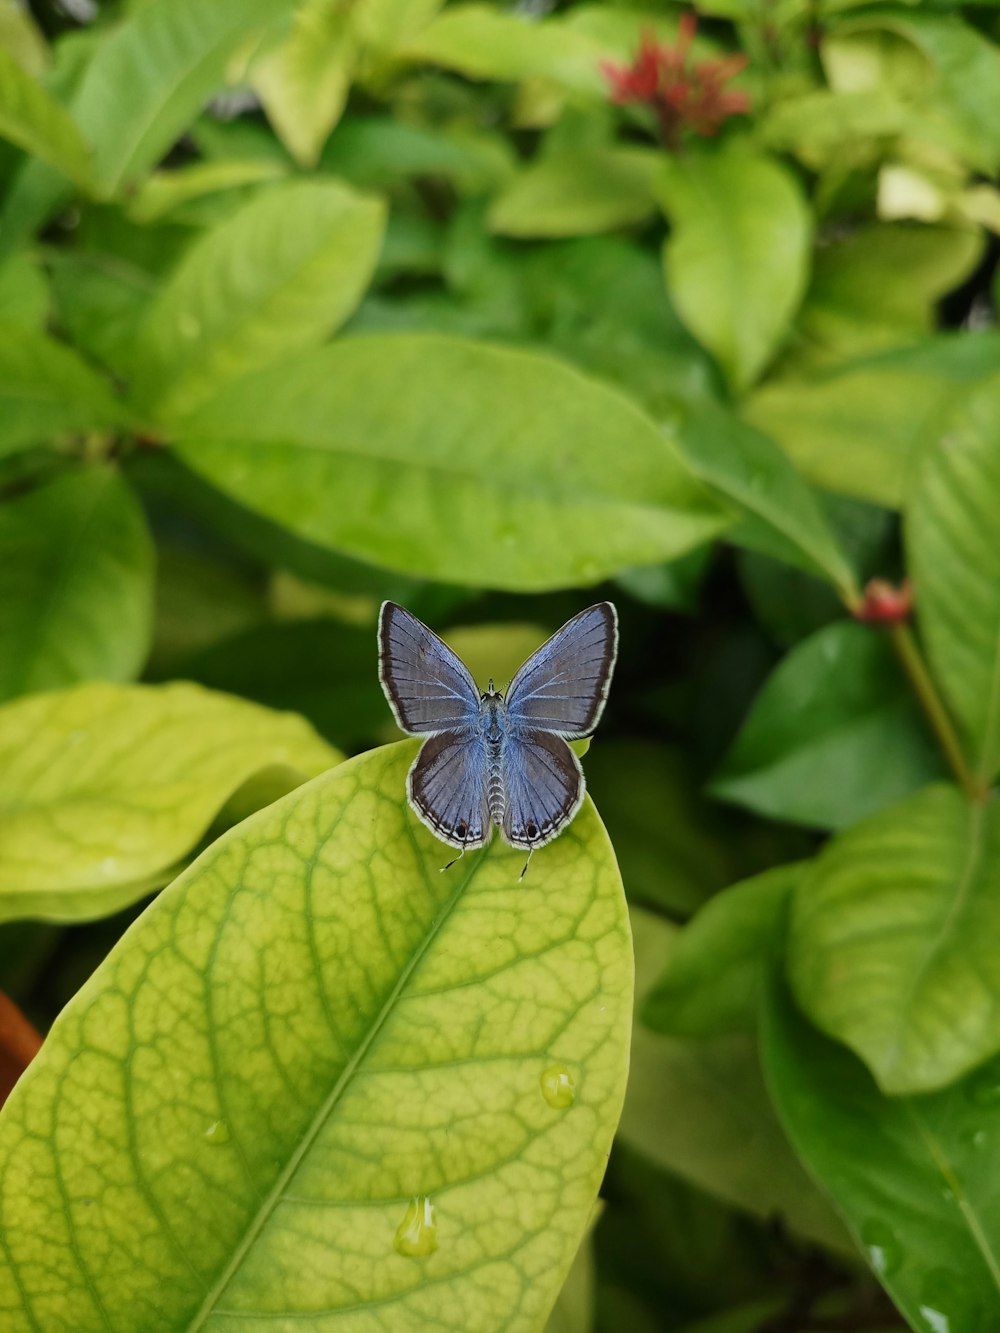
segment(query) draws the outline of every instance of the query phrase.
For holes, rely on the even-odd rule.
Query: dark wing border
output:
[[[582,610],[552,634],[519,668],[508,688],[505,701],[509,707],[517,707],[513,702],[519,679],[529,663],[555,640],[569,630],[575,622],[597,610],[603,614],[608,631],[608,648],[600,669],[603,680],[600,692],[591,713],[584,721],[583,729],[561,730],[553,728],[544,728],[566,740],[583,739],[591,735],[599,724],[608,698],[618,654],[619,640],[618,617],[616,607],[609,601],[602,601]]]
[[[444,722],[439,726],[417,731],[413,731],[402,715],[397,700],[403,697],[393,680],[387,653],[385,649],[385,637],[392,617],[399,613],[416,623],[424,633],[441,645],[446,659],[452,660],[456,666],[457,674],[468,684],[471,700],[478,704],[480,697],[479,690],[468,669],[455,652],[432,630],[405,608],[388,599],[381,604],[378,621],[378,674],[381,687],[399,728],[409,735],[424,736],[439,734],[443,731],[455,729]]]

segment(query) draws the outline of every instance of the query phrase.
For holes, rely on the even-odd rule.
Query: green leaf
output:
[[[682,918],[694,913],[707,898],[734,878],[730,851],[716,810],[699,795],[696,779],[682,753],[659,742],[629,740],[599,740],[587,761],[587,783],[604,815],[616,852],[629,899]]]
[[[0,506],[0,699],[92,679],[127,680],[139,673],[149,646],[152,610],[153,547],[140,504],[115,470],[77,469]]]
[[[996,450],[1000,421],[1000,377],[994,376],[963,397],[929,440],[919,466],[906,517],[907,552],[918,595],[920,624],[933,672],[963,728],[970,762],[983,784],[990,785],[1000,772],[1000,550],[997,543],[997,514],[1000,510],[1000,456]]]
[[[175,864],[194,848],[224,804],[246,781],[267,769],[284,781],[284,790],[338,762],[340,756],[301,719],[184,683],[153,687],[93,683],[18,700],[0,707],[0,920],[32,915],[67,920],[103,915],[141,896],[133,886]]]
[[[48,285],[35,260],[27,252],[21,251],[13,254],[0,264],[0,327],[15,326],[35,332],[43,332],[48,320],[50,302]]]
[[[819,1035],[796,1013],[788,997],[777,990],[764,1011],[763,1056],[769,1088],[786,1129],[800,1157],[832,1197],[868,1261],[914,1329],[926,1333],[994,1328],[1000,1324],[1000,1203],[994,1184],[1000,1167],[1000,1064],[995,1061],[954,1087],[932,1096],[888,1098],[881,1096],[867,1071],[848,1051]]]
[[[969,393],[970,384],[994,371],[1000,354],[1000,338],[992,334],[963,335],[931,339],[911,349],[849,363],[823,375],[772,380],[743,405],[746,419],[779,442],[806,478],[833,491],[898,508],[913,465],[913,453],[934,424]]]
[[[148,310],[136,358],[136,390],[163,420],[185,413],[232,379],[320,342],[346,319],[360,299],[375,267],[385,216],[381,203],[332,181],[298,180],[274,185],[218,225],[193,245]]]
[[[708,1040],[661,1036],[638,1024],[634,1027],[629,1083],[618,1139],[666,1170],[742,1210],[765,1219],[780,1217],[791,1230],[837,1251],[852,1250],[851,1244],[828,1204],[805,1175],[786,1140],[766,1094],[753,1041],[742,1035],[729,1035]],[[641,1005],[670,952],[676,928],[649,913],[632,908],[632,920],[635,936],[637,997]]]
[[[602,42],[582,32],[560,18],[536,19],[503,12],[481,4],[452,4],[398,52],[408,59],[443,65],[473,79],[519,81],[540,77],[571,91],[603,98],[607,86],[598,65],[608,51]]]
[[[731,887],[712,897],[677,935],[664,972],[648,994],[642,1010],[642,1022],[657,1032],[680,1037],[709,1037],[732,1032],[752,1033],[756,1030],[758,1002],[774,944],[784,920],[785,908],[791,891],[802,875],[803,863],[780,866]]]
[[[0,0],[0,46],[14,57],[22,68],[35,75],[42,74],[48,62],[49,53],[45,38],[32,15],[16,0]]]
[[[907,1094],[938,1089],[1000,1050],[1000,979],[993,964],[1000,946],[1000,811],[994,806],[970,802],[956,787],[933,785],[866,820],[829,842],[801,881],[793,900],[788,971],[800,1004],[818,1026],[859,1053],[887,1094]]]
[[[152,274],[119,255],[95,250],[74,252],[62,251],[48,256],[57,321],[81,351],[101,362],[118,375],[126,374],[134,354],[138,326],[158,284]]]
[[[673,227],[664,254],[669,295],[687,326],[719,360],[734,390],[742,393],[759,377],[784,339],[806,287],[811,245],[811,217],[794,178],[774,160],[737,150],[667,159],[661,200]]]
[[[516,159],[512,148],[503,136],[459,125],[431,126],[412,125],[389,116],[352,115],[340,125],[323,152],[321,167],[358,185],[374,189],[384,189],[412,179],[430,176],[453,182],[457,190],[466,195],[492,191],[512,174]]]
[[[92,176],[89,150],[76,124],[65,110],[34,77],[20,66],[9,52],[0,45],[0,135],[56,169],[86,191],[90,189]]]
[[[225,390],[182,426],[178,447],[187,463],[233,497],[320,545],[409,574],[462,583],[530,591],[595,582],[625,566],[673,557],[720,530],[727,519],[686,469],[665,436],[626,399],[548,357],[434,335],[388,335],[349,338],[258,374]]]
[[[625,1088],[632,982],[628,923],[612,849],[591,804],[518,882],[524,855],[495,843],[444,876],[438,872],[446,851],[408,811],[403,784],[418,743],[409,741],[359,756],[228,833],[152,904],[64,1012],[0,1118],[0,1175],[7,1247],[0,1266],[0,1302],[23,1313],[11,1333],[41,1318],[86,1333],[112,1325],[191,1330],[261,1322],[366,1329],[440,1327],[441,1311],[460,1311],[461,1327],[529,1332],[541,1328],[577,1252],[602,1175]],[[60,1266],[60,1286],[32,1258],[43,1235],[47,1257]],[[38,1135],[39,1116],[55,1131]]]
[[[778,445],[710,400],[700,399],[682,409],[677,432],[682,453],[696,475],[743,511],[743,519],[726,535],[729,541],[777,558],[829,581],[847,598],[855,589],[855,577],[818,501]]]
[[[888,640],[872,627],[841,620],[818,631],[793,649],[774,671],[755,700],[749,716],[709,786],[712,793],[772,818],[824,828],[843,828],[945,774]]]
[[[646,149],[609,147],[558,152],[538,158],[509,180],[492,202],[487,219],[491,232],[518,237],[557,237],[586,235],[607,231],[646,220],[656,209],[653,181],[662,169],[662,155]]]
[[[159,220],[185,204],[215,194],[280,178],[288,173],[286,166],[279,161],[237,159],[200,162],[181,168],[155,172],[142,183],[131,197],[128,207],[129,216],[136,222],[146,224]]]
[[[0,457],[26,447],[45,444],[61,437],[114,428],[125,420],[125,412],[105,385],[74,352],[44,335],[13,326],[0,330]]]

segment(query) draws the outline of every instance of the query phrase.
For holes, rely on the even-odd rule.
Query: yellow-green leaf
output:
[[[278,712],[184,682],[159,687],[92,683],[14,701],[0,708],[0,920],[28,916],[68,919],[103,915],[142,894],[129,887],[172,866],[195,847],[226,801],[253,776],[267,771],[285,790],[337,763],[341,756],[295,714]]]
[[[398,334],[344,339],[231,385],[182,424],[177,445],[185,461],[233,497],[318,544],[412,575],[519,590],[591,584],[624,567],[674,557],[724,528],[729,519],[683,464],[669,437],[622,395],[546,356],[442,336]]]
[[[494,199],[486,219],[492,232],[519,237],[556,237],[595,234],[645,220],[656,208],[653,180],[663,162],[660,154],[639,148],[602,147],[556,153],[538,159],[514,176]]]
[[[348,316],[362,296],[375,265],[383,233],[384,211],[380,202],[332,181],[315,179],[276,184],[223,221],[193,246],[149,309],[141,331],[136,362],[136,393],[163,418],[187,412],[230,380],[319,342]]]
[[[55,168],[85,190],[91,187],[91,165],[89,151],[77,126],[65,110],[32,75],[22,68],[8,51],[0,45],[0,135]]]
[[[346,1333],[461,1327],[464,1333],[538,1333],[578,1250],[599,1185],[624,1092],[632,984],[628,920],[612,850],[592,804],[517,880],[524,857],[497,842],[440,874],[444,849],[410,813],[402,789],[417,744],[407,741],[355,758],[223,836],[145,912],[65,1011],[0,1116],[0,1185],[5,1245],[0,1264],[0,1299],[9,1332],[155,1327],[159,1332],[305,1326]]]
[[[134,221],[145,224],[156,221],[188,202],[214,194],[278,178],[287,174],[288,167],[279,160],[234,158],[230,160],[200,161],[185,167],[155,172],[142,183],[129,202],[128,213]]]

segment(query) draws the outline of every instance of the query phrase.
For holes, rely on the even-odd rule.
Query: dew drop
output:
[[[597,562],[593,560],[585,560],[580,562],[577,568],[577,574],[582,580],[595,581],[600,577],[601,569]]]
[[[213,1146],[218,1146],[229,1142],[231,1136],[227,1122],[223,1119],[217,1119],[210,1124],[204,1133],[205,1140]]]
[[[571,1072],[565,1065],[557,1064],[546,1068],[541,1075],[540,1082],[543,1097],[548,1104],[555,1109],[566,1109],[574,1103],[576,1092],[576,1081]]]
[[[919,1312],[931,1333],[972,1333],[980,1327],[979,1310],[971,1301],[962,1282],[955,1274],[943,1269],[936,1269],[927,1273],[920,1287],[919,1300]]]
[[[902,1256],[900,1246],[891,1228],[884,1222],[873,1219],[863,1225],[861,1231],[861,1239],[873,1268],[878,1275],[883,1277],[891,1275],[898,1269]]]
[[[406,1257],[428,1257],[438,1249],[437,1226],[434,1207],[428,1196],[417,1196],[409,1205],[402,1221],[396,1231],[393,1244],[396,1251]]]

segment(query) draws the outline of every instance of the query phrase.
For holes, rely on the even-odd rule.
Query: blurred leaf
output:
[[[242,381],[213,400],[184,425],[179,447],[184,460],[224,490],[318,544],[410,574],[475,585],[530,591],[595,582],[620,568],[680,554],[719,530],[727,520],[686,469],[663,434],[626,399],[549,358],[436,335],[349,338]]]
[[[211,557],[208,552],[163,538],[158,544],[153,642],[145,675],[158,680],[172,675],[197,680],[201,677],[189,674],[186,663],[195,655],[264,619],[267,609],[261,579],[229,561]],[[220,687],[235,693],[248,693],[223,681]],[[288,706],[308,716],[308,710],[292,700]],[[286,661],[289,670],[294,663]]]
[[[249,778],[265,769],[282,770],[286,790],[338,762],[340,756],[302,720],[184,683],[150,687],[94,683],[14,701],[0,708],[0,803],[5,816],[0,835],[0,920],[32,915],[65,921],[105,915],[143,895],[133,885],[172,865],[196,845],[223,804]]]
[[[886,1098],[880,1094],[867,1071],[847,1050],[816,1033],[795,1011],[788,996],[777,990],[764,1010],[763,1058],[770,1090],[796,1151],[832,1197],[868,1261],[914,1329],[932,1333],[986,1330],[1000,1322],[1000,1211],[994,1183],[1000,1164],[1000,1066],[996,1061],[954,1087],[932,1096]]]
[[[754,1301],[684,1325],[677,1333],[760,1333],[760,1329],[767,1326],[767,1321],[779,1318],[785,1310],[788,1301],[780,1296]]]
[[[412,178],[431,177],[453,181],[459,191],[470,194],[494,189],[514,171],[515,152],[503,136],[459,125],[442,127],[413,125],[388,116],[351,115],[337,130],[322,153],[322,168],[362,186],[380,190]]]
[[[152,609],[153,548],[142,511],[131,490],[111,467],[69,471],[35,490],[0,504],[0,700],[91,679],[129,680],[138,674],[149,646]]]
[[[48,444],[56,438],[113,428],[124,420],[126,414],[103,382],[72,350],[43,335],[13,326],[0,329],[0,457],[29,446]]]
[[[494,198],[488,214],[488,226],[495,233],[517,237],[562,237],[599,233],[646,220],[656,209],[653,181],[662,169],[662,156],[655,151],[635,148],[603,147],[540,156],[511,178]]]
[[[48,285],[36,262],[25,251],[15,253],[0,264],[0,326],[14,326],[41,333],[47,322],[49,311],[49,290]]]
[[[802,874],[803,862],[775,868],[733,886],[712,897],[677,934],[664,972],[649,992],[642,1009],[642,1023],[658,1032],[679,1037],[708,1037],[735,1032],[753,1033],[757,1027],[758,1001],[776,939],[780,933],[789,896]]]
[[[277,179],[286,174],[286,167],[279,161],[237,159],[195,163],[186,167],[155,172],[137,188],[128,205],[129,216],[137,223],[144,224],[158,220],[186,203],[240,187]]]
[[[707,544],[693,550],[673,561],[653,565],[637,566],[621,571],[616,577],[615,582],[631,597],[650,606],[691,615],[696,613],[702,585],[713,555],[713,545]]]
[[[964,730],[970,764],[984,784],[990,785],[1000,772],[1000,547],[997,540],[997,516],[1000,511],[1000,455],[996,449],[1000,424],[1000,376],[994,376],[958,400],[952,413],[928,437],[907,510],[907,551],[915,583],[921,630],[935,676]]]
[[[530,78],[544,78],[575,92],[604,97],[605,84],[598,62],[608,54],[604,45],[559,18],[539,19],[502,12],[482,4],[452,4],[398,52],[405,58],[442,65],[473,79],[520,81]]]
[[[137,391],[163,419],[185,415],[229,381],[323,340],[356,306],[374,270],[384,222],[382,204],[331,181],[297,180],[272,186],[204,236],[192,248],[147,311],[137,354]]]
[[[153,275],[120,255],[93,250],[52,252],[48,254],[57,321],[81,351],[93,357],[119,374],[125,373],[135,352],[135,342],[140,321],[157,285]]]
[[[229,833],[149,908],[69,1006],[0,1121],[4,1215],[9,1219],[2,1281],[15,1281],[75,1330],[148,1318],[162,1327],[190,1327],[263,1312],[284,1323],[323,1308],[361,1328],[438,1326],[441,1309],[461,1309],[463,1326],[527,1332],[541,1327],[575,1257],[600,1183],[624,1091],[632,981],[628,924],[612,849],[590,804],[518,885],[521,854],[495,843],[448,877],[437,873],[442,847],[412,816],[403,796],[405,772],[419,746],[411,741],[358,757]],[[41,1227],[63,1277],[58,1292],[28,1260]],[[70,1136],[74,1184],[60,1189],[56,1148]],[[43,1138],[33,1131],[40,1113],[57,1129]],[[110,1244],[123,1263],[109,1267],[98,1259]],[[545,1093],[565,1071],[571,1093]],[[26,1171],[36,1183],[29,1192],[15,1186]],[[191,1208],[192,1179],[202,1203]]]
[[[0,46],[10,54],[24,70],[34,75],[43,74],[49,59],[49,53],[45,38],[30,12],[17,0],[0,0]]]
[[[767,1097],[752,1040],[740,1035],[701,1040],[664,1037],[638,1024],[634,1027],[630,1076],[618,1138],[659,1165],[718,1197],[763,1219],[779,1216],[792,1231],[837,1251],[853,1249],[838,1220],[800,1166],[786,1140]],[[636,953],[636,990],[640,1007],[669,954],[677,929],[638,908],[631,909]]]
[[[86,191],[91,188],[92,177],[90,155],[85,142],[72,118],[33,76],[20,66],[11,54],[0,45],[0,135],[56,169]]]
[[[855,577],[817,499],[773,440],[746,425],[723,408],[705,400],[688,406],[681,414],[678,437],[682,453],[696,475],[741,509],[743,517],[726,535],[730,541],[773,556],[827,579],[846,597],[855,589]]]
[[[797,999],[815,1023],[860,1053],[887,1094],[908,1094],[938,1089],[1000,1050],[1000,980],[992,963],[1000,947],[1000,811],[994,806],[970,802],[957,788],[938,783],[882,811],[829,842],[799,884],[793,899],[789,968]]]
[[[829,356],[865,355],[904,341],[907,335],[931,333],[935,320],[935,303],[966,279],[981,259],[984,236],[975,229],[882,224],[863,227],[839,241],[816,249],[812,279],[799,321],[806,338]]]
[[[664,254],[669,295],[689,328],[714,353],[737,393],[747,389],[759,376],[783,340],[806,287],[811,243],[811,218],[794,178],[773,159],[733,150],[667,159],[670,169],[663,177],[662,202],[673,227]]]
[[[889,643],[876,628],[842,620],[818,631],[791,651],[764,684],[745,723],[710,784],[712,794],[773,818],[824,828],[843,828],[943,775],[943,767]]]
[[[679,916],[689,916],[715,891],[723,887],[733,875],[728,849],[716,813],[699,795],[684,755],[658,742],[607,740],[600,738],[589,755],[586,768],[588,785],[601,809],[615,847],[629,899]]]
[[[808,479],[832,490],[891,507],[899,507],[916,446],[953,405],[968,395],[971,383],[995,370],[1000,352],[1000,336],[982,334],[932,338],[914,347],[850,363],[814,377],[772,380],[746,402],[743,413],[751,423],[777,440]]]
[[[762,140],[770,148],[780,151],[791,151],[813,170],[821,170],[846,151],[863,158],[877,159],[885,140],[894,138],[906,122],[906,110],[890,90],[882,85],[855,91],[840,91],[828,88],[813,89],[783,98],[764,108],[761,126]]]
[[[598,1199],[588,1231],[581,1244],[551,1313],[544,1327],[544,1333],[592,1333],[594,1325],[594,1273],[593,1226],[601,1203]]]

